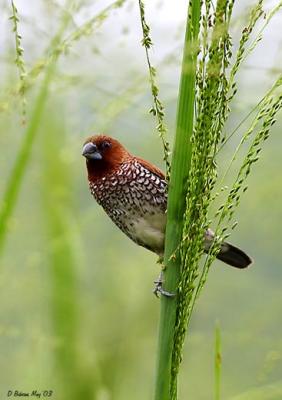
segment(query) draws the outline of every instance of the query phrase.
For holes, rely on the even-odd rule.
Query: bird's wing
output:
[[[137,157],[134,158],[139,162],[137,163],[139,163],[145,168],[161,179],[164,180],[165,180],[165,176],[163,172],[157,167],[149,162],[141,158]]]

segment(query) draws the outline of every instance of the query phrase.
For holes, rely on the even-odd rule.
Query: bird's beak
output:
[[[97,146],[91,142],[87,142],[83,147],[82,151],[82,155],[86,158],[92,160],[101,160],[102,158],[102,156],[98,150]]]

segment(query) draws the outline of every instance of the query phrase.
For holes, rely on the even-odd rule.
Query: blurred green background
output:
[[[8,232],[0,261],[0,399],[6,399],[8,391],[52,390],[54,399],[140,400],[152,398],[158,327],[159,302],[152,294],[152,283],[159,272],[155,255],[135,245],[116,228],[90,195],[86,178],[85,161],[81,155],[83,140],[92,133],[102,132],[116,137],[133,153],[151,161],[163,168],[161,143],[155,130],[155,121],[148,113],[151,101],[144,51],[140,44],[141,35],[137,2],[127,0],[123,7],[111,11],[105,20],[100,19],[60,54],[47,86],[48,94],[35,136],[21,184],[17,203],[8,225]],[[222,344],[222,399],[245,400],[282,399],[282,305],[281,232],[282,210],[281,157],[281,119],[274,127],[261,159],[249,181],[249,187],[237,215],[239,225],[232,235],[232,241],[247,250],[255,258],[255,267],[241,272],[215,262],[195,311],[185,349],[179,387],[180,399],[213,399],[214,381],[214,331],[217,320],[221,328]],[[103,1],[77,1],[77,7],[66,14],[66,3],[62,1],[16,0],[20,19],[18,28],[21,35],[27,72],[34,71],[28,75],[26,93],[27,107],[26,123],[22,121],[23,96],[19,94],[18,70],[15,65],[15,38],[12,29],[10,2],[2,0],[0,22],[0,85],[0,171],[0,203],[7,187],[7,183],[36,107],[46,71],[47,59],[55,52],[51,40],[61,28],[63,14],[67,20],[60,39],[65,39],[111,2]],[[170,139],[173,135],[186,2],[182,0],[177,5],[155,0],[148,3],[147,12],[154,42],[153,63],[157,66],[161,97],[165,103]],[[279,73],[276,66],[281,66],[281,13],[266,31],[264,40],[244,65],[240,75],[240,92],[235,101],[227,132],[237,125],[253,107]],[[235,45],[246,18],[246,3],[238,1],[233,28]],[[238,141],[237,137],[223,149],[222,169]],[[278,2],[266,2],[267,7]]]

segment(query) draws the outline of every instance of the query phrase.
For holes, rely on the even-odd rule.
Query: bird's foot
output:
[[[163,296],[171,298],[176,296],[174,295],[176,294],[167,291],[163,289],[164,278],[163,275],[163,270],[162,270],[158,278],[154,282],[155,286],[153,290],[153,293],[157,296],[155,297],[159,297],[159,295],[163,295]]]
[[[161,267],[164,271],[165,267],[164,262],[164,257],[163,256],[159,256],[158,261],[157,259],[157,263],[161,265]]]

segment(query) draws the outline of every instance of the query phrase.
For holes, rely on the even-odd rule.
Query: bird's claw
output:
[[[159,299],[159,295],[163,295],[163,296],[171,298],[176,296],[174,295],[176,294],[167,291],[163,289],[164,278],[163,277],[163,272],[162,270],[158,278],[154,282],[155,286],[153,290],[153,292]]]

